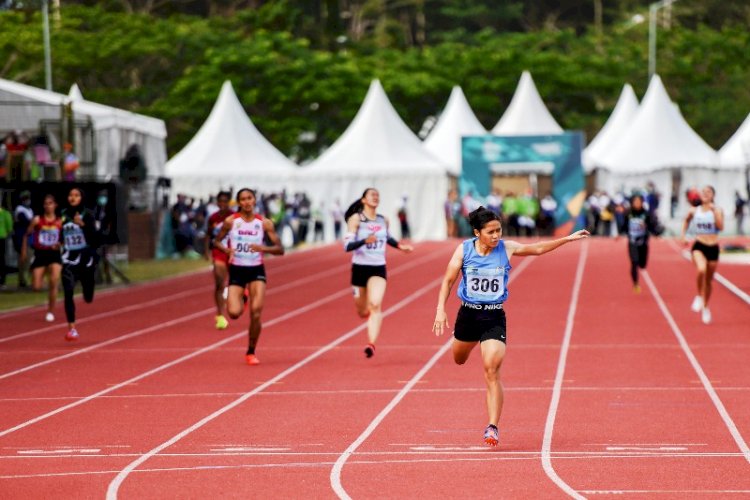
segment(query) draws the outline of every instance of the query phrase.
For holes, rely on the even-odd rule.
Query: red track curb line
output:
[[[685,338],[660,295],[649,274],[645,269],[642,274],[650,290],[662,313],[666,319],[679,344],[689,361],[730,433],[737,444],[745,459],[750,463],[750,449],[737,428],[735,424],[689,346]]]
[[[366,324],[361,324],[313,353],[234,401],[205,417],[190,427],[140,457],[121,470],[109,485],[106,496],[107,500],[116,499],[119,487],[133,470],[153,456],[175,443],[212,420],[239,405],[254,395],[259,393],[296,371],[366,328]],[[383,312],[383,318],[399,310],[418,298],[432,288],[439,284],[442,278],[429,283]],[[348,289],[336,294],[349,293]]]
[[[545,426],[541,455],[543,468],[548,477],[567,494],[576,499],[586,499],[561,478],[554,469],[551,459],[551,445],[555,419],[560,399],[565,368],[573,327],[586,259],[588,252],[588,242],[584,242],[580,253],[576,272],[563,341],[560,352],[557,370],[555,378],[552,396]]]

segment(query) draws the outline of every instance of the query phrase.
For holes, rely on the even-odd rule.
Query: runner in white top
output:
[[[694,222],[695,232],[695,240],[691,249],[692,260],[697,270],[697,294],[693,301],[691,308],[694,312],[700,312],[703,324],[708,324],[713,320],[708,305],[712,290],[712,283],[714,274],[718,265],[719,251],[718,233],[723,230],[724,222],[724,215],[722,209],[714,205],[715,189],[711,186],[705,186],[701,191],[701,204],[695,207],[691,207],[684,221],[682,229],[682,240],[687,244],[686,234],[692,220]]]
[[[261,315],[264,303],[266,280],[263,258],[264,253],[283,255],[284,249],[276,232],[272,221],[255,213],[256,197],[254,191],[244,188],[237,192],[239,211],[226,218],[219,232],[214,239],[214,248],[227,254],[229,265],[229,283],[226,307],[230,318],[236,319],[241,316],[244,308],[243,299],[247,288],[248,292],[246,296],[250,306],[249,340],[246,361],[250,366],[259,364],[255,351],[261,331]],[[264,245],[266,237],[271,242],[271,246]],[[228,242],[224,239],[228,236]]]
[[[379,204],[379,192],[373,188],[367,188],[361,198],[353,203],[346,212],[347,230],[344,240],[344,247],[347,252],[353,251],[351,284],[352,284],[355,307],[360,317],[368,319],[368,343],[364,351],[368,358],[374,355],[376,342],[380,332],[382,321],[381,307],[386,287],[385,246],[389,245],[405,252],[412,252],[413,246],[396,241],[388,231],[389,224],[387,219],[376,211]]]

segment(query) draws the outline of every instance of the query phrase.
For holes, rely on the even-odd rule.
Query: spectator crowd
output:
[[[338,200],[328,207],[321,203],[314,205],[304,192],[293,193],[285,191],[266,193],[257,193],[256,212],[272,221],[286,248],[295,247],[307,242],[323,241],[326,218],[332,219],[335,237],[340,239],[344,225],[344,210]],[[207,235],[207,222],[210,216],[219,210],[214,195],[205,200],[193,198],[181,193],[177,195],[177,202],[171,207],[171,228],[176,254],[203,254]],[[235,209],[236,203],[232,192],[230,208]]]

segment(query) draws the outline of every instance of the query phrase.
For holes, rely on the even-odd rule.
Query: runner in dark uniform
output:
[[[639,283],[639,273],[638,269],[645,269],[647,265],[649,249],[649,234],[660,235],[663,231],[653,213],[644,209],[643,196],[636,194],[631,198],[629,211],[623,219],[622,225],[618,230],[620,234],[628,233],[628,251],[631,264],[631,276],[633,284],[633,292],[640,293],[641,289]]]
[[[499,216],[486,208],[480,207],[469,214],[469,223],[473,229],[475,237],[459,244],[449,262],[439,294],[433,329],[436,335],[441,335],[449,327],[445,305],[452,287],[461,275],[458,293],[461,304],[456,320],[452,350],[455,362],[460,365],[466,362],[473,348],[479,343],[481,352],[487,389],[487,403],[489,424],[484,431],[484,442],[495,447],[499,439],[498,425],[503,403],[503,391],[500,379],[500,370],[506,349],[506,320],[503,306],[508,296],[507,284],[509,277],[511,255],[536,256],[552,251],[566,243],[588,237],[588,231],[581,230],[563,238],[526,244],[501,239],[502,231]]]
[[[74,299],[74,291],[77,280],[81,282],[84,300],[87,304],[92,302],[94,297],[95,275],[98,258],[96,247],[98,243],[98,235],[93,214],[82,205],[83,195],[79,188],[71,188],[68,197],[68,207],[62,211],[62,230],[63,236],[62,275],[65,309],[69,330],[65,338],[69,341],[74,341],[78,339],[79,335],[75,327],[76,313]]]
[[[41,290],[44,275],[48,273],[48,308],[44,319],[48,322],[54,322],[54,311],[62,266],[62,261],[60,252],[62,240],[62,219],[56,215],[57,204],[53,195],[46,195],[43,202],[44,212],[43,216],[35,216],[31,221],[25,237],[22,243],[21,259],[27,262],[28,248],[28,236],[32,236],[32,244],[34,251],[34,258],[30,268],[32,275],[32,287],[35,292]]]
[[[250,322],[248,330],[249,338],[246,360],[247,365],[258,365],[260,362],[255,353],[256,348],[261,331],[261,315],[264,304],[266,285],[266,276],[263,261],[263,253],[283,255],[284,249],[276,232],[272,221],[255,212],[256,196],[254,191],[244,188],[237,192],[239,211],[226,218],[214,240],[214,247],[228,256],[229,270],[229,287],[226,307],[230,318],[237,319],[243,314],[243,295],[245,290],[249,288]],[[266,236],[271,241],[271,246],[264,245]],[[224,241],[228,235],[228,242]]]

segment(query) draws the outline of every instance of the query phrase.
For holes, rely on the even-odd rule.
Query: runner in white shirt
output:
[[[346,212],[347,230],[344,240],[344,247],[347,252],[353,252],[351,281],[356,311],[360,317],[368,319],[368,343],[364,351],[367,358],[373,357],[375,350],[375,344],[380,332],[382,321],[381,307],[386,287],[385,248],[386,244],[405,252],[412,252],[413,246],[396,241],[388,231],[389,223],[387,219],[376,212],[379,202],[379,192],[373,188],[367,188],[361,198],[353,203]]]
[[[256,197],[254,190],[243,188],[236,195],[239,211],[226,218],[219,232],[214,239],[214,248],[227,254],[229,265],[229,283],[226,307],[228,315],[235,320],[242,315],[244,307],[243,298],[246,288],[249,292],[247,298],[250,306],[249,340],[246,361],[249,366],[259,364],[255,351],[261,331],[261,315],[264,304],[266,285],[266,278],[263,260],[263,253],[283,255],[284,249],[276,232],[272,221],[255,213]],[[271,246],[265,245],[266,238],[271,242]],[[228,235],[228,242],[224,240]]]
[[[701,191],[701,206],[691,207],[684,221],[682,229],[682,240],[687,244],[686,234],[692,220],[694,222],[695,232],[695,241],[691,248],[691,256],[697,271],[697,293],[690,308],[695,312],[700,312],[702,322],[707,325],[713,320],[708,305],[712,290],[712,283],[714,274],[718,265],[719,255],[719,248],[718,233],[724,229],[724,215],[722,209],[714,205],[715,189],[711,186],[705,186]]]

